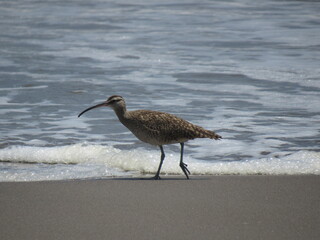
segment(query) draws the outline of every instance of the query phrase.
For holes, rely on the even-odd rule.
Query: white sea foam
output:
[[[2,165],[20,163],[38,163],[36,164],[27,164],[28,167],[24,166],[29,171],[23,171],[21,164],[17,166],[15,171],[11,170],[9,171],[1,170],[0,181],[22,181],[45,180],[96,178],[112,177],[116,176],[121,177],[129,175],[146,174],[153,174],[156,172],[159,162],[160,151],[139,149],[129,150],[122,150],[109,146],[81,144],[56,147],[42,147],[18,146],[2,149],[0,151],[0,161],[7,162]],[[262,158],[253,160],[233,161],[206,161],[196,160],[186,156],[184,161],[187,163],[192,174],[197,175],[214,175],[229,174],[252,175],[262,174],[275,175],[286,174],[290,175],[295,174],[320,174],[320,153],[311,151],[299,151],[290,155],[279,158]],[[167,150],[166,158],[162,170],[162,174],[182,174],[179,164],[179,153],[173,153]],[[32,172],[29,170],[35,168]]]

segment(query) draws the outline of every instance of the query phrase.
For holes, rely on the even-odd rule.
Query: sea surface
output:
[[[0,181],[31,181],[73,179],[97,179],[115,177],[143,177],[155,174],[160,158],[160,148],[139,141],[118,120],[112,109],[106,108],[95,109],[78,118],[78,114],[86,108],[103,101],[111,95],[117,94],[125,97],[128,110],[149,109],[173,113],[193,123],[215,131],[222,136],[223,140],[197,139],[185,144],[185,160],[192,174],[200,175],[238,174],[243,175],[320,174],[320,1],[255,1],[251,0],[215,1],[200,0],[152,1],[148,0],[128,1],[87,0],[65,1],[10,0],[0,2]],[[179,166],[179,144],[164,146],[166,157],[163,166],[162,175],[178,175],[183,174]]]

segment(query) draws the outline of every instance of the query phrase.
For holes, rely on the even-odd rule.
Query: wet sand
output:
[[[320,176],[219,176],[199,177],[191,176],[191,180],[186,180],[182,177],[173,177],[169,176],[160,181],[129,179],[86,180],[16,183],[0,183],[0,239],[6,240],[17,239],[69,239],[91,239],[95,240],[106,239],[221,239],[320,239]]]

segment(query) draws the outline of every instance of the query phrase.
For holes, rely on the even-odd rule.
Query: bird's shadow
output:
[[[168,181],[187,181],[202,180],[206,180],[210,179],[206,176],[198,176],[192,177],[192,176],[188,179],[184,178],[186,177],[172,176],[164,176],[166,177],[161,177],[161,179],[155,179],[152,177],[118,177],[114,178],[102,179],[100,180],[113,180],[130,181]]]

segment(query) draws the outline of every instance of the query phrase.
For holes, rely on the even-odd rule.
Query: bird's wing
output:
[[[168,136],[172,135],[184,137],[190,139],[195,138],[193,128],[198,127],[174,115],[162,112],[153,111],[145,110],[137,110],[139,111],[134,111],[135,119],[138,120],[139,124],[150,131],[152,131],[159,134]]]

